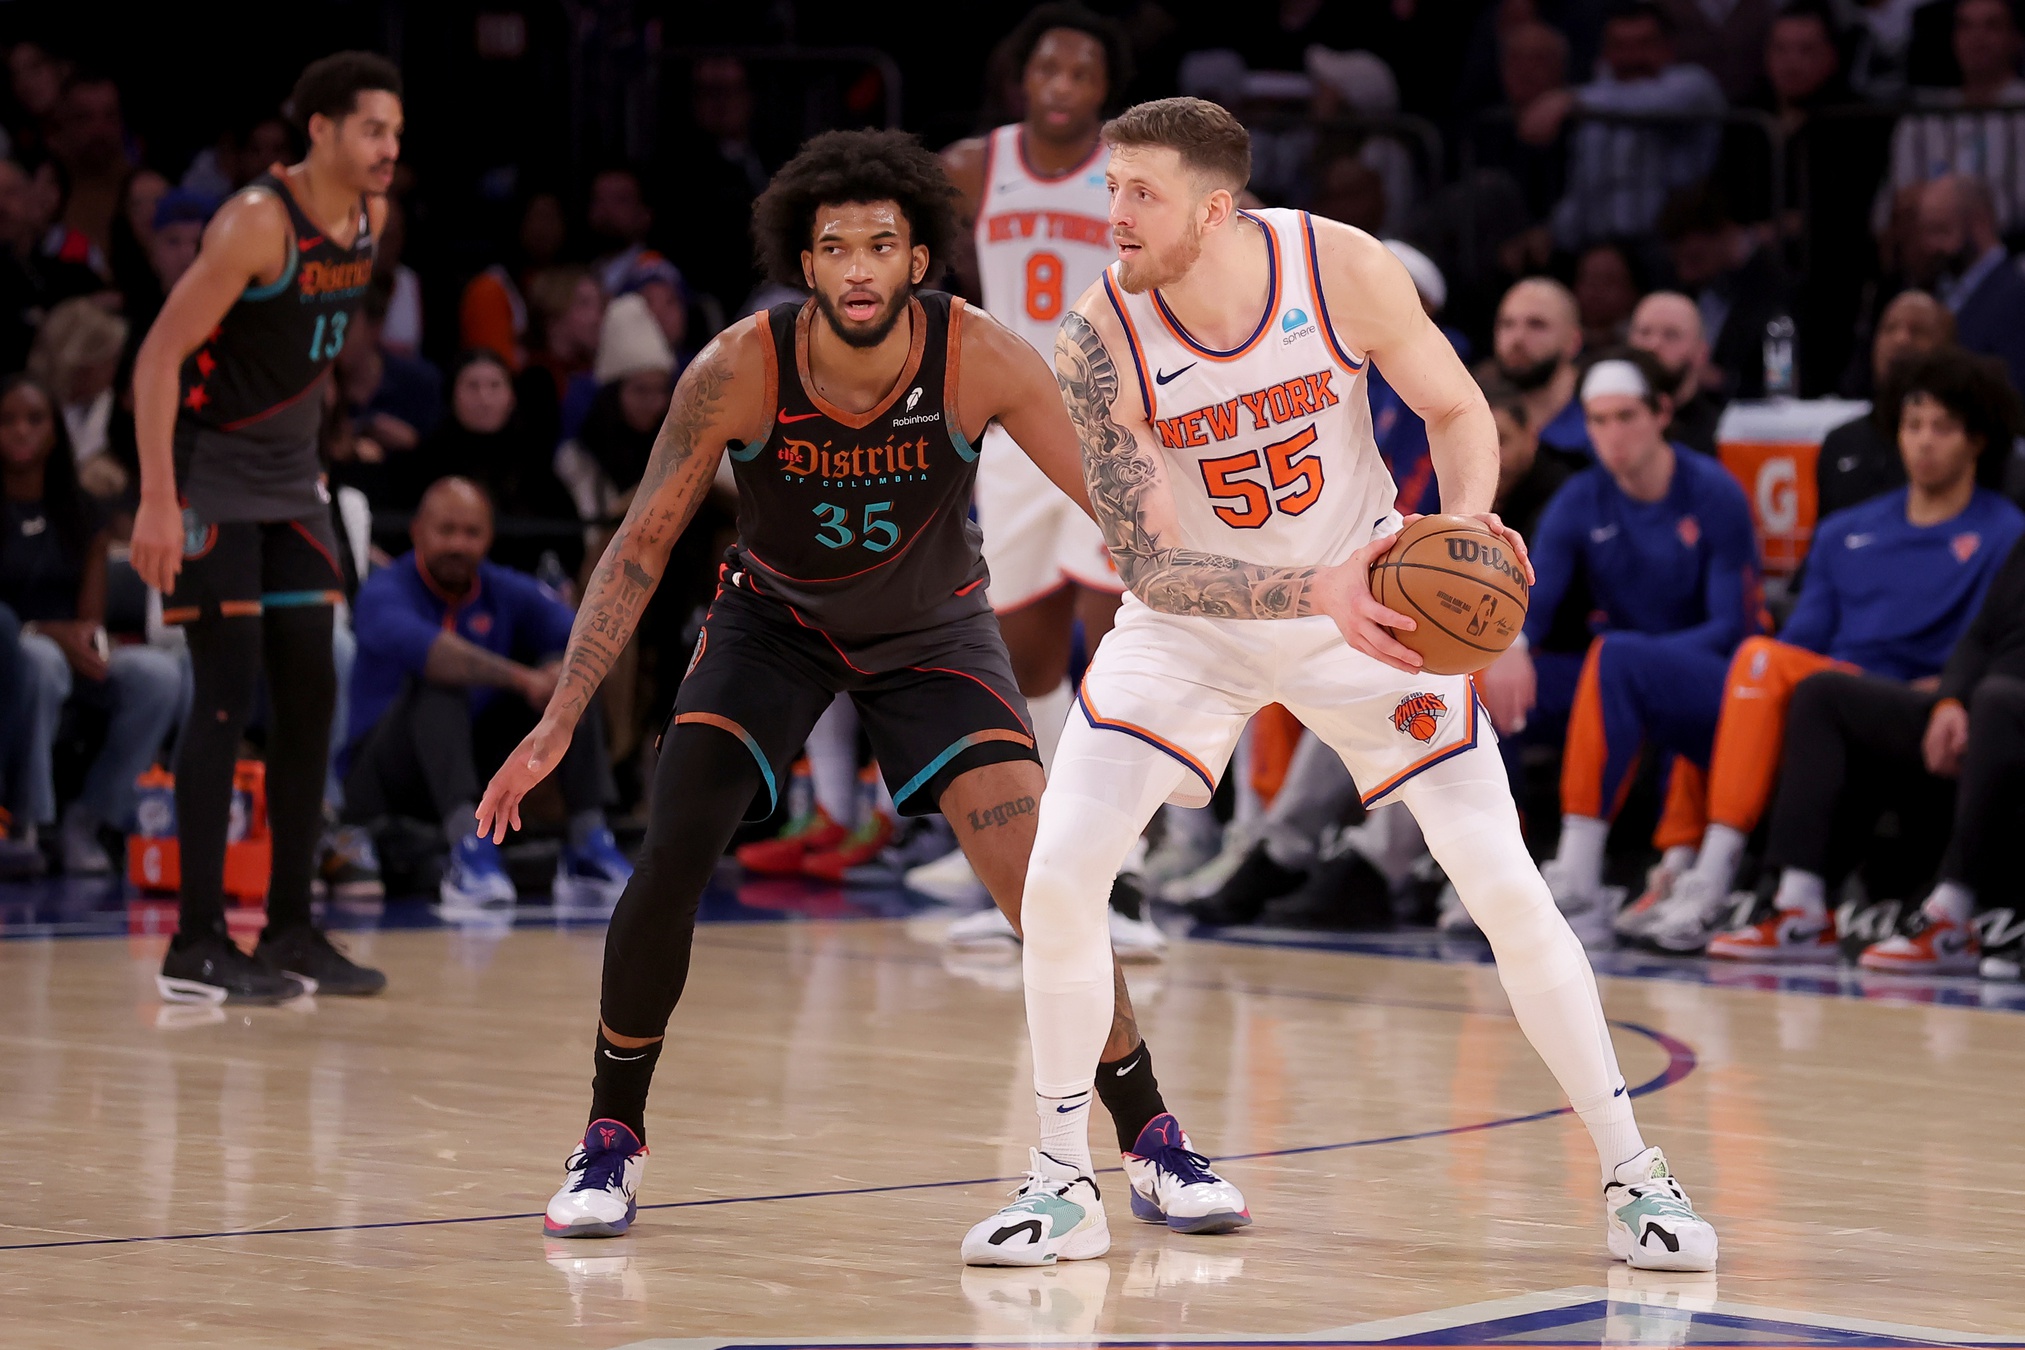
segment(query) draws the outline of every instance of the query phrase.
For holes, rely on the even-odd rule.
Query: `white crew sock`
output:
[[[1661,857],[1661,866],[1678,877],[1693,867],[1698,857],[1698,849],[1692,845],[1674,845],[1664,850]]]
[[[1088,1138],[1088,1121],[1094,1093],[1090,1088],[1068,1097],[1052,1097],[1036,1093],[1036,1109],[1038,1114],[1041,1151],[1087,1175],[1095,1171]]]
[[[815,802],[835,823],[851,828],[858,822],[858,801],[857,744],[858,719],[854,703],[848,696],[838,695],[810,732],[806,747]]]
[[[1931,918],[1950,922],[1958,926],[1967,926],[1973,911],[1974,895],[1968,888],[1956,882],[1942,881],[1933,890],[1922,906],[1923,912]]]
[[[1564,815],[1556,859],[1557,868],[1573,895],[1592,895],[1600,889],[1610,825],[1608,821],[1579,815]]]
[[[1490,746],[1481,745],[1410,780],[1401,796],[1419,821],[1429,847],[1493,949],[1500,978],[1522,1031],[1549,1068],[1592,1138],[1603,1179],[1645,1148],[1616,1059],[1593,973],[1581,943],[1556,908],[1546,884],[1528,857],[1502,762]]]
[[[1820,876],[1798,868],[1782,869],[1774,899],[1774,908],[1780,911],[1802,914],[1811,919],[1821,919],[1826,917],[1825,894],[1825,880]]]
[[[1063,731],[1074,703],[1074,688],[1066,678],[1061,685],[1047,694],[1029,697],[1027,703],[1033,727],[1036,746],[1045,773],[1051,772]]]
[[[1706,828],[1694,871],[1726,894],[1733,885],[1747,839],[1746,835],[1732,827],[1720,824],[1711,824]]]

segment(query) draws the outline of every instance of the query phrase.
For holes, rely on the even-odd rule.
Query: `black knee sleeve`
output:
[[[656,768],[645,849],[611,920],[605,954],[601,1015],[606,1026],[621,1036],[644,1038],[662,1036],[686,982],[698,906],[712,872],[762,783],[758,762],[739,739],[717,727],[685,723],[670,730]]]

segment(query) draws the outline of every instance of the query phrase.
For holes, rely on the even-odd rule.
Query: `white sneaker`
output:
[[[905,888],[947,904],[970,905],[989,902],[991,898],[987,889],[977,877],[962,849],[957,848],[935,861],[913,867],[904,874],[903,883]]]
[[[1149,894],[1157,893],[1166,883],[1195,871],[1217,855],[1217,840],[1169,827],[1158,846],[1146,851],[1135,866],[1129,865],[1120,870],[1137,878]]]
[[[1683,1271],[1711,1271],[1716,1267],[1718,1242],[1714,1227],[1694,1213],[1685,1191],[1671,1173],[1661,1151],[1655,1146],[1618,1166],[1612,1180],[1604,1186],[1608,1246],[1612,1255],[1639,1269]]]
[[[1030,1149],[1030,1171],[1010,1202],[966,1233],[961,1247],[965,1265],[998,1266],[1028,1266],[1052,1264],[1059,1260],[1086,1260],[1104,1255],[1110,1247],[1110,1234],[1098,1187],[1090,1177],[1036,1149]]]
[[[1137,959],[1152,960],[1163,956],[1169,941],[1158,927],[1146,918],[1134,919],[1112,907],[1108,912],[1109,929],[1112,948],[1116,956],[1126,960]]]
[[[1638,898],[1614,915],[1612,926],[1618,938],[1628,941],[1643,941],[1658,916],[1660,907],[1668,898],[1685,873],[1669,868],[1662,862],[1654,865],[1647,872],[1645,888]]]
[[[1008,919],[995,904],[985,909],[950,923],[945,934],[945,944],[953,946],[968,946],[1004,942],[1018,943],[1019,939]]]
[[[1703,952],[1712,934],[1730,925],[1734,903],[1728,890],[1697,871],[1690,871],[1675,882],[1667,899],[1659,904],[1645,931],[1643,940],[1647,945],[1671,954],[1693,954]]]
[[[1243,863],[1257,842],[1257,832],[1252,827],[1234,825],[1225,830],[1219,851],[1198,867],[1163,884],[1159,890],[1159,897],[1172,903],[1185,904],[1191,901],[1205,899],[1219,891]]]
[[[1122,1154],[1124,1169],[1132,1188],[1131,1205],[1135,1218],[1186,1233],[1219,1233],[1250,1225],[1252,1219],[1240,1190],[1211,1170],[1208,1159],[1195,1152],[1172,1113],[1156,1116],[1141,1131],[1132,1150]]]
[[[59,831],[59,847],[65,875],[76,877],[110,875],[113,865],[98,837],[98,822],[78,803],[74,803],[64,813]]]
[[[1582,914],[1595,910],[1601,902],[1601,887],[1592,890],[1579,888],[1567,874],[1557,857],[1542,863],[1539,869],[1548,886],[1557,908],[1564,915]]]
[[[567,1179],[549,1203],[544,1218],[544,1235],[553,1238],[615,1237],[626,1232],[637,1212],[636,1196],[648,1151],[629,1127],[611,1119],[592,1121],[580,1146],[565,1163]]]

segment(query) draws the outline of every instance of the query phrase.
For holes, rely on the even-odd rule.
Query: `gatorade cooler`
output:
[[[264,903],[271,866],[271,839],[265,810],[264,763],[240,760],[235,768],[223,882],[224,893],[250,906]],[[180,888],[180,862],[173,776],[157,765],[137,779],[139,831],[128,841],[130,879],[144,895],[174,895]]]
[[[1797,571],[1810,545],[1818,510],[1816,463],[1821,442],[1831,430],[1869,412],[1869,403],[1835,399],[1774,399],[1731,403],[1723,412],[1717,428],[1718,457],[1744,487],[1762,546],[1762,566],[1769,577],[1787,577]]]

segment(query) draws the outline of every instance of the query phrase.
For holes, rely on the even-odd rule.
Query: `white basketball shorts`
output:
[[[982,438],[974,497],[990,578],[988,597],[995,611],[1010,611],[1031,603],[1068,581],[1115,594],[1124,590],[1097,525],[1059,490],[1000,426],[994,422]]]

